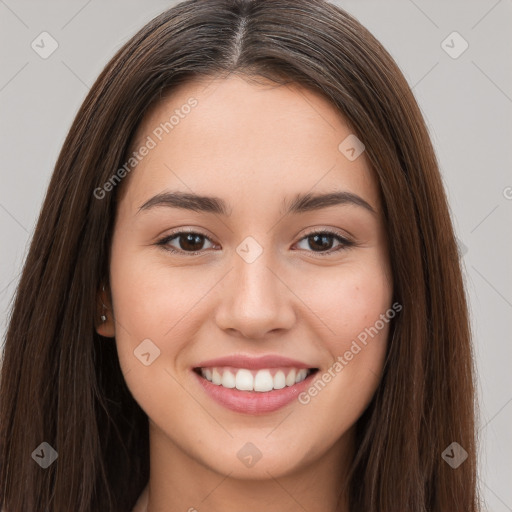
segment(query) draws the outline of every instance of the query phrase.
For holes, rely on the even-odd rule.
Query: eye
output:
[[[207,236],[195,231],[180,231],[171,234],[158,241],[156,245],[160,246],[171,253],[184,254],[191,256],[200,255],[203,251],[206,240],[213,246],[215,246]],[[343,237],[336,232],[324,229],[322,230],[311,232],[300,240],[299,244],[304,242],[311,248],[313,252],[323,256],[331,254],[355,245],[355,243]],[[338,241],[338,245],[332,250],[333,244]]]
[[[356,244],[333,231],[324,229],[317,231],[311,232],[300,240],[299,244],[303,242],[313,250],[311,252],[317,253],[321,256],[326,256],[352,246]],[[334,242],[338,242],[338,246],[331,250]]]
[[[195,255],[200,254],[206,240],[212,243],[207,236],[197,232],[191,231],[180,231],[167,236],[157,242],[157,245],[162,246],[171,253],[188,253],[188,255]],[[175,242],[178,247],[171,245],[171,242]]]

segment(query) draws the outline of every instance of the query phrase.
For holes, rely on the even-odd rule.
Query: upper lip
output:
[[[218,367],[227,366],[238,368],[255,369],[276,368],[280,367],[303,368],[313,368],[313,366],[307,364],[293,359],[277,355],[270,354],[256,357],[244,355],[238,355],[228,356],[207,360],[199,363],[196,368]]]

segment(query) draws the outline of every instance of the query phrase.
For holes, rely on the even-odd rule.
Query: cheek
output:
[[[148,265],[147,261],[136,252],[136,248],[132,249],[128,241],[124,241],[121,234],[113,240],[110,267],[110,275],[115,323],[115,334],[120,363],[124,370],[139,366],[138,362],[134,357],[134,350],[145,340],[151,340],[160,351],[160,330],[164,328],[162,324],[164,317],[161,301],[158,300],[162,289],[167,289],[168,300],[175,303],[174,289],[161,279],[165,276],[156,276],[154,267]],[[166,325],[170,325],[173,319],[168,317]]]
[[[381,259],[373,262],[363,261],[350,263],[337,269],[331,268],[323,276],[318,275],[314,278],[308,275],[310,282],[314,281],[314,286],[309,285],[305,290],[308,305],[312,311],[324,325],[329,347],[336,352],[344,351],[350,344],[350,340],[357,337],[365,328],[369,328],[391,307],[392,293],[392,283]],[[379,330],[384,330],[384,326],[379,321]]]
[[[187,312],[191,310],[197,290],[197,283],[192,283],[189,292],[186,294],[186,280],[175,278],[181,274],[181,269],[171,270],[155,264],[151,257],[141,257],[140,251],[120,250],[123,246],[122,239],[113,242],[110,274],[115,322],[115,341],[117,348],[119,362],[127,385],[132,395],[149,417],[158,417],[162,412],[162,397],[171,392],[179,410],[186,410],[187,401],[180,402],[180,388],[168,373],[176,356],[182,349],[188,339],[183,333],[184,326],[190,329]]]
[[[114,315],[120,326],[134,338],[149,337],[161,338],[163,334],[171,328],[174,320],[186,306],[183,299],[187,294],[187,281],[180,277],[183,269],[170,270],[158,260],[158,248],[140,248],[130,239],[129,234],[120,233],[114,240],[112,246],[112,253],[110,265],[112,294],[114,299]],[[195,289],[197,283],[189,283],[190,289]],[[124,335],[122,330],[119,334]]]
[[[332,363],[326,370],[330,374],[325,376],[325,381],[335,381],[346,389],[351,388],[356,391],[354,398],[359,394],[366,395],[374,390],[383,366],[391,322],[397,313],[392,307],[392,282],[380,258],[371,264],[367,261],[342,267],[336,272],[332,272],[328,280],[317,279],[314,290],[308,293],[308,305],[317,315],[322,324],[318,334],[318,348],[328,352]],[[343,376],[335,379],[339,375]]]
[[[116,339],[120,363],[124,369],[139,368],[139,363],[134,357],[134,352],[143,341],[149,339],[158,349],[161,355],[174,359],[204,323],[204,319],[201,315],[202,306],[207,302],[203,300],[218,280],[218,276],[214,272],[200,271],[198,266],[184,266],[173,268],[163,263],[162,256],[155,252],[151,254],[149,249],[143,257],[139,249],[120,251],[123,244],[121,238],[112,244],[111,283],[114,313],[116,324]],[[155,359],[154,367],[158,367],[165,358]]]

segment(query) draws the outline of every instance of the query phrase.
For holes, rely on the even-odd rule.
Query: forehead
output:
[[[229,204],[247,205],[256,201],[280,201],[296,192],[321,192],[337,190],[346,190],[363,195],[374,205],[378,204],[378,187],[364,153],[352,161],[339,149],[354,135],[348,123],[336,108],[321,95],[295,84],[277,85],[262,78],[257,83],[238,76],[225,78],[206,78],[182,84],[152,107],[146,114],[137,131],[131,151],[138,151],[144,144],[151,148],[137,164],[130,177],[125,197],[135,210],[143,199],[167,189],[224,197]]]

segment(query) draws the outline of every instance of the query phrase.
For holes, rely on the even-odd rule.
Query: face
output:
[[[392,302],[392,282],[378,184],[360,144],[341,115],[323,97],[298,86],[255,83],[233,76],[184,84],[150,110],[139,128],[133,149],[140,158],[121,186],[110,260],[111,312],[97,332],[115,337],[120,363],[129,389],[150,419],[151,443],[198,466],[237,477],[259,479],[289,474],[323,460],[339,460],[350,448],[355,423],[369,403],[379,382],[385,356]]]

